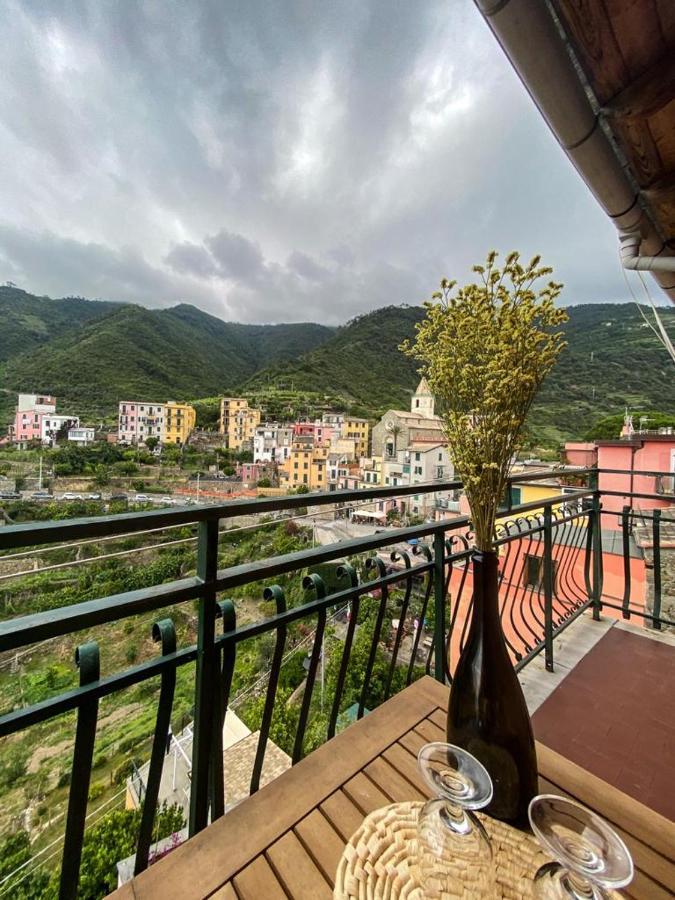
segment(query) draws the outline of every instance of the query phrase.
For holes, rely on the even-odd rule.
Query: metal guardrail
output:
[[[77,648],[80,686],[0,717],[0,738],[72,710],[77,714],[72,772],[61,874],[61,898],[76,896],[100,699],[125,688],[159,676],[160,687],[136,858],[136,874],[147,866],[178,668],[195,663],[195,710],[189,826],[191,836],[224,813],[222,729],[230,698],[238,649],[243,642],[271,632],[275,641],[250,789],[258,789],[275,705],[281,663],[291,623],[313,620],[314,636],[292,754],[294,764],[303,756],[328,612],[350,603],[350,611],[325,738],[335,735],[360,613],[367,607],[376,614],[358,705],[358,718],[364,714],[376,656],[382,644],[385,615],[395,596],[398,626],[390,641],[389,664],[381,699],[390,696],[406,630],[413,636],[405,669],[406,684],[424,671],[443,681],[452,679],[452,667],[465,641],[471,610],[469,583],[472,534],[466,516],[405,528],[390,529],[373,535],[229,567],[218,569],[219,522],[237,516],[460,489],[459,481],[432,484],[233,501],[222,505],[128,513],[107,517],[11,526],[0,529],[0,550],[131,533],[191,523],[198,524],[197,572],[191,577],[0,622],[0,651],[13,651],[34,643],[188,601],[198,601],[197,643],[178,649],[173,621],[161,617],[153,626],[153,637],[161,649],[158,656],[123,671],[100,676],[98,644],[92,641]],[[518,670],[543,651],[548,670],[554,667],[554,637],[589,607],[597,618],[604,603],[601,532],[602,510],[596,470],[562,469],[513,477],[512,483],[568,476],[589,481],[573,493],[535,501],[508,510],[495,536],[500,552],[500,612],[509,649]],[[234,602],[218,597],[234,588],[258,583],[265,585],[263,597],[274,604],[275,613],[262,621],[239,625]],[[301,572],[308,602],[289,608],[276,577]],[[307,570],[328,561],[342,561],[337,571],[340,588],[329,593],[320,576]],[[413,604],[418,622],[433,619],[432,642],[424,648],[420,625],[409,632]],[[389,567],[379,552],[387,547],[397,568]],[[360,574],[353,558],[368,555]],[[651,615],[655,628],[661,620],[656,603]],[[658,513],[654,513],[654,535],[658,549]],[[625,599],[618,608],[630,611]]]

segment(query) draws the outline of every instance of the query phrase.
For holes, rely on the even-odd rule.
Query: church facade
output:
[[[423,377],[411,399],[411,406],[409,411],[389,409],[372,429],[372,454],[387,459],[395,459],[399,451],[404,450],[413,442],[445,442],[442,426],[442,420],[435,413],[435,401],[426,381]]]

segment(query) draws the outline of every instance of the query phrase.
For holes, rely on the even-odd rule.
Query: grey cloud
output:
[[[96,0],[6,0],[0,26],[4,72],[0,87],[0,275],[39,293],[97,295],[158,306],[182,300],[227,318],[264,321],[312,319],[334,323],[384,303],[420,302],[444,275],[464,279],[489,248],[540,252],[566,286],[566,302],[625,299],[628,295],[618,265],[615,232],[554,141],[470,0],[431,0],[393,4],[387,0],[234,4],[215,0],[102,4]]]
[[[248,281],[254,279],[264,272],[264,262],[262,253],[259,245],[240,234],[229,232],[223,229],[218,233],[205,239],[205,243],[219,266],[220,271],[223,277],[235,280]]]
[[[171,268],[178,272],[190,274],[203,278],[207,278],[216,275],[218,271],[213,258],[206,248],[190,242],[185,242],[174,245],[166,256],[165,261]]]
[[[318,263],[305,253],[295,250],[289,256],[286,264],[288,268],[307,280],[315,282],[321,282],[325,281],[330,277],[330,273],[328,269]]]

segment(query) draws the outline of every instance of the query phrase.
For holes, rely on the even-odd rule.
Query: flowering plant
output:
[[[505,492],[511,464],[521,442],[525,420],[537,391],[565,345],[562,332],[555,330],[568,319],[565,310],[554,306],[563,286],[551,280],[538,290],[534,284],[553,270],[541,265],[537,255],[524,267],[517,252],[509,253],[502,269],[496,265],[497,253],[489,253],[485,266],[473,266],[480,279],[455,291],[456,283],[445,278],[426,306],[426,316],[416,327],[416,338],[401,345],[401,350],[422,363],[421,370],[440,406],[440,412],[456,469],[463,482],[469,504],[478,549],[492,549],[496,514]]]

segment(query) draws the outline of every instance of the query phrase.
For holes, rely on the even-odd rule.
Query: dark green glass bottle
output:
[[[492,801],[484,811],[496,818],[520,828],[528,828],[527,808],[530,801],[538,792],[536,753],[530,719],[523,693],[508,653],[499,617],[498,594],[498,558],[495,552],[477,551],[473,557],[473,614],[467,640],[459,659],[452,684],[447,723],[447,741],[466,749],[484,765],[492,778],[494,791]]]

